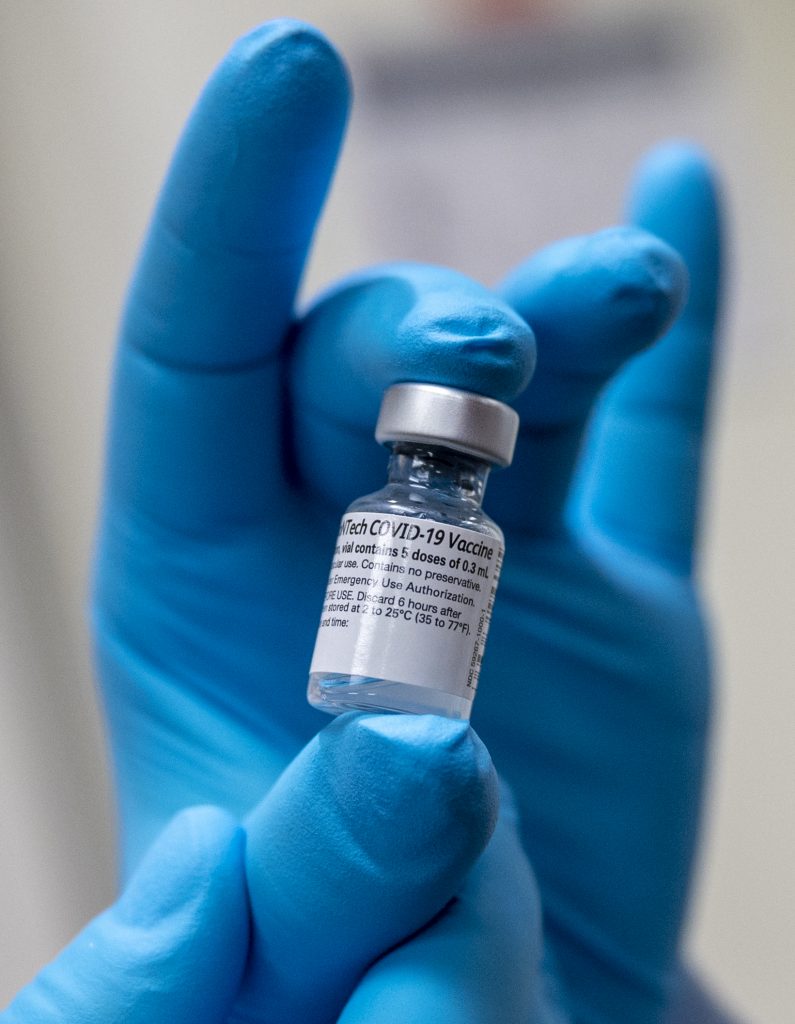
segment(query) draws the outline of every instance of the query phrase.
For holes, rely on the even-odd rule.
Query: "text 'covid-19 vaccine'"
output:
[[[336,714],[355,709],[437,714],[458,719],[470,717],[504,553],[503,532],[480,508],[491,466],[507,466],[512,459],[519,423],[518,413],[500,401],[452,388],[420,383],[400,383],[385,392],[375,432],[376,439],[392,448],[386,487],[352,503],[341,521],[310,671],[308,698],[312,706]]]

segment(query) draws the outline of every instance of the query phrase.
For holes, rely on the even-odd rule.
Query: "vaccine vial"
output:
[[[452,388],[420,383],[400,383],[385,391],[375,432],[376,440],[391,447],[387,484],[383,489],[354,501],[343,516],[334,553],[309,677],[308,700],[315,707],[333,714],[357,709],[440,715],[465,720],[470,717],[504,553],[504,534],[481,508],[490,467],[510,464],[520,421],[515,411],[500,401]]]

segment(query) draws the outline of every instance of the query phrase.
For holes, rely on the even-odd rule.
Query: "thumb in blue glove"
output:
[[[171,821],[139,866],[119,900],[90,923],[63,952],[28,985],[0,1017],[1,1024],[75,1024],[107,1024],[111,1021],[135,1024],[219,1024],[224,1020],[240,983],[248,942],[248,918],[243,869],[244,832],[226,812],[210,806],[184,810]]]

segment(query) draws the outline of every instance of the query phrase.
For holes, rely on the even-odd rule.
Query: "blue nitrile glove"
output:
[[[375,957],[418,929],[448,904],[488,840],[497,810],[496,776],[486,751],[465,724],[423,715],[410,719],[377,715],[348,715],[327,728],[301,752],[248,817],[245,832],[226,811],[206,806],[180,812],[148,851],[117,904],[98,918],[0,1014],[1,1024],[224,1024],[247,1021],[333,1020],[360,975]],[[255,915],[256,941],[249,945],[249,898]]]
[[[118,360],[94,606],[97,647],[115,762],[127,871],[178,808],[208,800],[249,819],[247,873],[254,923],[253,950],[237,1020],[331,1020],[365,965],[416,927],[421,908],[430,918],[489,832],[489,800],[475,807],[452,856],[427,817],[404,814],[405,843],[375,875],[386,902],[354,904],[362,933],[348,926],[349,889],[323,863],[295,876],[294,896],[273,912],[274,884],[293,851],[269,844],[256,802],[324,719],[304,703],[306,676],[339,514],[349,500],[383,483],[386,458],[371,437],[382,389],[397,379],[430,380],[512,399],[528,381],[533,340],[522,320],[485,290],[446,270],[408,266],[385,267],[341,284],[294,325],[294,291],[341,137],[348,95],[339,59],[312,30],[284,22],[264,27],[238,43],[206,88],[178,149],[129,297]],[[564,526],[563,504],[584,419],[599,389],[621,363],[664,331],[681,302],[685,276],[675,252],[640,229],[622,229],[553,247],[512,278],[504,295],[538,331],[539,375],[519,403],[526,424],[514,468],[494,478],[486,506],[506,528],[508,555],[474,719],[513,789],[540,896],[506,813],[485,855],[445,914],[368,971],[343,1013],[346,1024],[417,1020],[473,1022],[555,1020],[559,1011],[578,1021],[653,1021],[669,1001],[697,818],[707,709],[705,644],[689,574],[701,420],[717,273],[715,199],[703,159],[684,148],[655,156],[637,186],[637,221],[672,240],[689,261],[694,291],[680,327],[624,374],[601,406],[571,521]],[[382,760],[387,802],[354,803],[348,822],[353,850],[395,835],[396,790],[412,776]],[[474,747],[440,773],[435,805],[455,808]],[[429,885],[402,917],[396,891],[411,903],[414,863],[402,851],[419,848]],[[324,800],[296,802],[296,827],[305,835]],[[333,772],[354,794],[357,759]],[[354,727],[356,717],[320,733],[320,740]]]
[[[679,944],[699,825],[710,707],[709,647],[693,572],[703,443],[719,288],[721,228],[714,176],[704,155],[689,145],[672,143],[653,151],[639,167],[631,194],[630,220],[669,242],[684,257],[689,273],[689,295],[683,312],[665,338],[622,370],[598,403],[576,477],[572,478],[578,438],[597,392],[638,340],[638,316],[651,316],[650,291],[675,287],[670,266],[647,258],[645,280],[630,263],[594,249],[595,241],[563,243],[532,260],[507,280],[501,291],[534,326],[539,344],[539,373],[521,399],[522,439],[513,472],[493,482],[491,511],[507,525],[508,560],[476,722],[499,767],[516,791],[525,845],[539,880],[547,937],[554,951],[574,1019],[586,1021],[659,1021],[677,991]],[[526,670],[515,672],[520,650]],[[510,681],[503,691],[489,680]]]

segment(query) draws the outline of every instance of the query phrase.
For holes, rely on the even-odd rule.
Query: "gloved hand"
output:
[[[126,871],[130,872],[166,821],[187,804],[213,802],[248,820],[247,870],[254,925],[252,954],[237,1019],[332,1020],[367,963],[419,926],[397,901],[354,904],[363,935],[346,923],[348,891],[324,861],[301,873],[274,913],[274,879],[292,856],[291,843],[270,845],[256,805],[293,754],[324,722],[304,701],[306,675],[339,514],[348,500],[382,484],[386,459],[371,437],[382,388],[397,379],[433,380],[511,400],[528,381],[533,340],[523,320],[486,290],[448,271],[410,266],[385,267],[342,283],[295,323],[294,292],[340,142],[347,102],[346,78],[336,55],[311,29],[280,21],[238,42],[207,86],[180,143],[128,298],[116,371],[108,468],[93,607],[99,665],[115,763]],[[580,433],[598,390],[626,359],[663,333],[681,303],[686,275],[675,252],[640,229],[622,229],[563,244],[538,256],[506,283],[503,296],[534,326],[539,340],[539,374],[519,402],[525,424],[515,466],[492,483],[486,507],[506,528],[508,554],[474,718],[512,787],[540,894],[517,842],[510,809],[456,901],[423,932],[377,961],[352,994],[342,1020],[353,1022],[541,1020],[656,1021],[669,998],[696,826],[707,712],[706,646],[690,577],[690,545],[717,273],[716,199],[701,157],[681,147],[658,154],[640,176],[633,219],[672,240],[688,260],[693,281],[690,304],[674,333],[624,372],[600,406],[568,524],[562,514]],[[415,849],[422,849],[430,885],[411,905],[425,921],[442,906],[489,833],[491,805],[485,798],[465,822],[452,869],[441,833],[404,814],[405,842],[372,877],[411,895]],[[355,803],[347,820],[352,847],[394,834],[395,789],[412,777],[385,759],[379,776],[390,800]],[[478,759],[470,753],[439,772],[438,806],[464,808],[457,782]],[[294,801],[281,781],[265,801],[282,792],[306,835],[323,800]],[[353,796],[358,760],[334,768]],[[320,733],[318,741],[354,727],[356,716]]]
[[[287,1020],[306,1005],[310,1015],[296,1019],[332,1020],[358,977],[376,956],[425,924],[450,901],[489,838],[496,814],[496,776],[486,751],[465,724],[426,716],[406,720],[388,716],[349,715],[335,722],[305,748],[250,815],[244,831],[226,811],[208,806],[181,811],[150,848],[118,903],[99,917],[0,1014],[1,1024],[225,1024],[230,1021]],[[256,943],[249,945],[249,897],[255,913]],[[249,870],[245,879],[244,844]]]
[[[473,721],[515,794],[524,844],[537,880],[544,914],[545,970],[560,990],[551,1001],[579,1021],[658,1021],[670,1010],[681,982],[678,948],[698,827],[709,712],[709,649],[693,578],[693,551],[702,441],[718,289],[718,209],[712,175],[704,157],[694,148],[675,143],[653,152],[640,168],[632,193],[631,218],[635,225],[553,245],[511,275],[500,291],[534,328],[538,344],[538,368],[516,403],[523,422],[514,465],[491,481],[485,507],[505,529],[507,553]],[[506,397],[472,355],[484,349],[476,343],[459,356],[426,329],[424,345],[414,339],[414,313],[403,313],[406,281],[412,281],[421,311],[432,307],[419,284],[434,279],[427,269],[392,267],[357,277],[322,300],[300,324],[293,365],[294,439],[299,479],[339,511],[348,495],[375,490],[383,473],[383,457],[368,439],[382,388],[396,379],[426,379]],[[387,959],[378,967],[374,1020],[414,1019],[388,1008],[394,989]],[[492,990],[517,988],[522,962],[503,958],[501,971],[488,980]],[[575,466],[587,420],[599,393],[614,376],[594,415],[581,463]],[[690,297],[672,329],[687,288],[685,265],[658,237],[671,241],[691,271]],[[333,453],[348,448],[351,470],[341,475]],[[539,1010],[520,1016],[484,1015],[482,1019],[545,1019]],[[662,333],[666,337],[621,370],[621,365]],[[363,1006],[365,982],[352,1002]],[[468,329],[480,321],[473,310]]]

